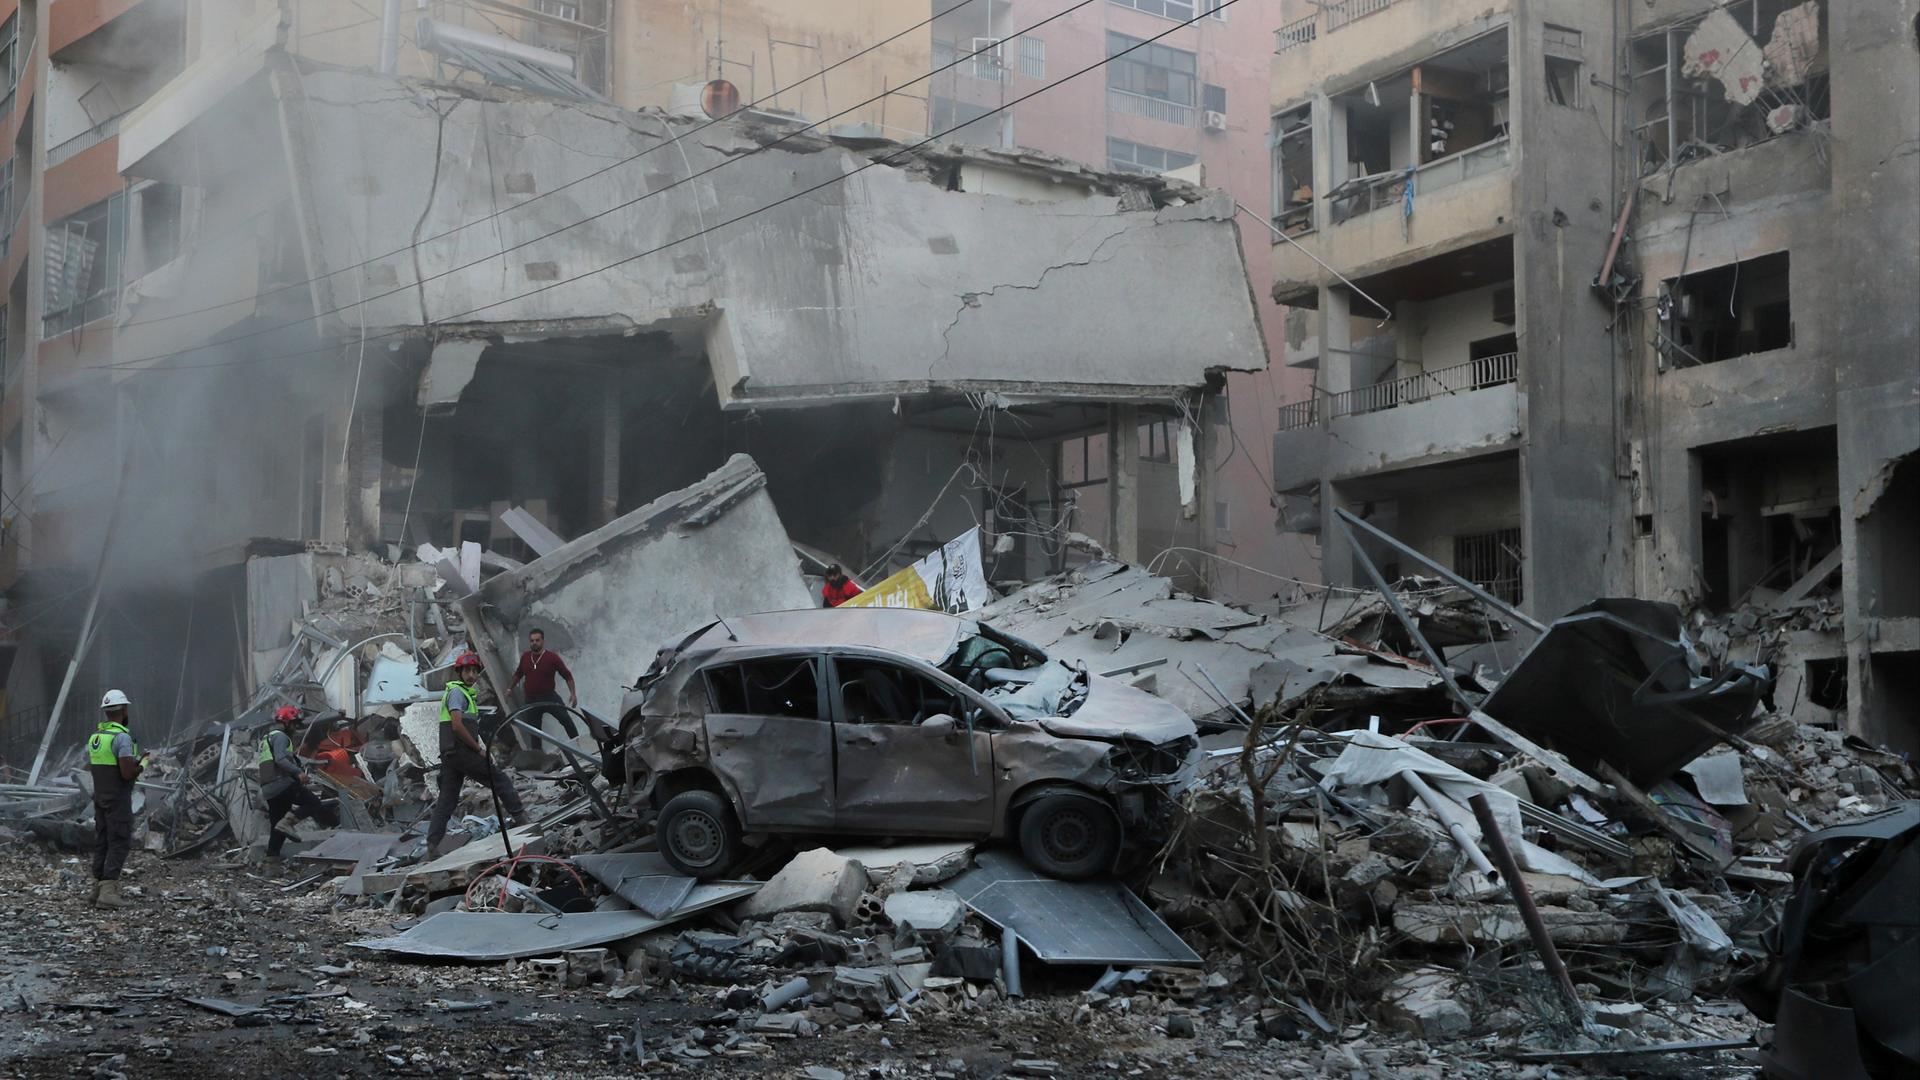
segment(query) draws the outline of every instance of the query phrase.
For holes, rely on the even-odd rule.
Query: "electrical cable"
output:
[[[1084,66],[1061,79],[1014,98],[989,110],[980,116],[932,134],[919,141],[871,158],[861,165],[789,194],[774,201],[684,236],[666,242],[584,272],[552,281],[524,292],[506,297],[424,323],[426,327],[442,326],[490,309],[536,296],[546,292],[623,266],[737,223],[813,194],[828,187],[845,182],[867,171],[925,147],[958,130],[987,116],[1003,111],[1090,72],[1155,42],[1205,16],[1197,15],[1192,19],[1179,22],[1158,34],[1140,41],[1091,64]],[[272,354],[199,364],[172,365],[166,368],[145,368],[139,374],[159,371],[177,371],[216,367],[223,367],[274,360],[332,353],[339,346],[330,344],[325,346],[290,353]],[[191,349],[178,350],[153,356],[93,366],[98,367],[122,367],[146,364],[156,360],[198,351],[209,346],[197,346]],[[324,312],[319,315],[310,316],[285,325],[223,339],[210,345],[229,345],[239,340],[296,326],[333,312]],[[413,332],[417,327],[409,326],[372,335],[369,340],[399,336]],[[661,189],[595,215],[596,218],[655,194],[669,190],[673,185]],[[1240,0],[1225,0],[1216,11]],[[1095,0],[1082,0],[1069,11]],[[368,299],[376,299],[388,294],[375,294]],[[1063,12],[1048,19],[1057,18],[1067,13]],[[754,151],[739,156],[750,156]],[[578,225],[592,217],[573,224]]]
[[[379,255],[299,281],[288,283],[241,298],[204,307],[131,321],[118,325],[117,330],[165,322],[207,313],[246,303],[255,303],[268,297],[316,283],[405,253],[496,219],[629,164],[667,145],[660,143],[552,188],[535,194],[523,201]],[[759,106],[890,44],[975,1],[961,0],[929,18],[854,53],[786,87],[744,105],[726,117],[711,118],[684,134],[672,137],[671,142],[677,145],[681,139],[696,135],[714,125]],[[861,103],[856,109],[872,103],[878,98]]]

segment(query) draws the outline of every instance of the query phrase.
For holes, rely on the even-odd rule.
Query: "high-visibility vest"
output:
[[[275,730],[269,729],[260,742],[259,754],[257,759],[258,763],[263,765],[275,760],[276,755],[272,751],[272,738],[274,734],[286,734]]]
[[[118,760],[114,753],[112,745],[117,735],[126,734],[131,738],[129,728],[116,722],[103,720],[98,725],[98,729],[86,740],[90,764],[96,766],[116,766]],[[133,756],[138,757],[140,752],[136,742],[133,748]]]
[[[457,680],[453,680],[446,683],[448,691],[459,691],[467,704],[460,710],[465,718],[473,718],[477,709],[477,696],[473,690]],[[447,696],[443,695],[440,712],[440,724],[451,724],[452,716],[447,704]]]

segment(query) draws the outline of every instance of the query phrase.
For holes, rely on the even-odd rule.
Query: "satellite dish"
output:
[[[713,119],[722,119],[738,111],[741,104],[737,87],[726,79],[714,79],[703,86],[701,98],[701,106],[706,115]]]

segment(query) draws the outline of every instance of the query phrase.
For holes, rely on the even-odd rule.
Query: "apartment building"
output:
[[[1119,171],[1184,175],[1227,192],[1250,212],[1239,219],[1249,274],[1259,292],[1259,311],[1272,363],[1266,370],[1227,372],[1206,418],[1214,487],[1210,520],[1179,522],[1165,510],[1176,505],[1169,421],[1164,417],[1147,417],[1140,435],[1145,502],[1136,552],[1148,560],[1171,548],[1200,547],[1224,557],[1217,560],[1186,550],[1172,551],[1160,560],[1223,596],[1252,602],[1291,588],[1271,575],[1309,577],[1317,572],[1308,544],[1276,530],[1277,502],[1266,459],[1280,403],[1303,394],[1311,381],[1304,372],[1278,364],[1290,337],[1301,338],[1306,321],[1272,299],[1268,229],[1256,218],[1270,202],[1267,108],[1271,31],[1281,20],[1280,0],[1103,0],[1080,7],[1066,0],[1001,0],[955,8],[934,23],[935,65],[988,48],[931,81],[929,126],[984,145],[1029,147]],[[1105,435],[1095,434],[1060,448],[1066,492],[1097,536],[1107,493],[1101,466]],[[1038,88],[1136,46],[1120,60],[1028,98]]]
[[[385,554],[473,540],[508,558],[526,554],[501,515],[519,504],[560,535],[580,535],[747,452],[760,461],[791,536],[859,567],[888,568],[986,520],[992,577],[1021,580],[1052,569],[1065,551],[1050,494],[1062,488],[1057,448],[1096,433],[1147,434],[1106,441],[1104,531],[1138,538],[1155,475],[1167,480],[1167,513],[1194,529],[1212,502],[1203,417],[1224,371],[1263,369],[1267,357],[1233,200],[1172,177],[1087,167],[1052,155],[948,143],[908,149],[876,141],[868,121],[822,125],[770,104],[715,122],[696,83],[676,83],[665,108],[629,109],[609,100],[623,57],[459,22],[488,4],[418,9],[393,33],[345,0],[226,6],[55,0],[72,35],[30,34],[15,111],[27,162],[12,241],[4,466],[14,564],[0,621],[0,760],[38,741],[45,709],[70,686],[81,702],[111,682],[151,705],[154,729],[201,720],[245,696],[287,633],[253,568],[264,557],[325,545]]]
[[[1312,311],[1313,335],[1286,362],[1313,372],[1314,388],[1282,408],[1271,456],[1290,526],[1317,536],[1329,581],[1355,581],[1353,553],[1333,510],[1346,507],[1544,618],[1603,594],[1662,597],[1711,615],[1747,608],[1758,626],[1837,573],[1844,618],[1785,635],[1780,706],[1912,749],[1920,736],[1920,343],[1915,336],[1920,159],[1912,150],[1920,99],[1915,3],[1526,0],[1289,0],[1272,63],[1275,299]]]

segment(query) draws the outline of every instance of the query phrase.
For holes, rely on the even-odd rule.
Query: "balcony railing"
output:
[[[1191,106],[1116,89],[1109,88],[1109,110],[1187,126],[1194,126],[1196,110]]]
[[[1319,423],[1321,398],[1315,397],[1303,401],[1280,405],[1278,429],[1283,431],[1315,426]]]
[[[1335,30],[1369,15],[1377,13],[1391,6],[1397,0],[1338,0],[1338,2],[1327,4],[1325,8],[1328,20],[1328,30]]]
[[[1329,395],[1329,416],[1334,417],[1365,414],[1440,397],[1514,382],[1517,376],[1518,353],[1505,353],[1474,360],[1464,364],[1422,372],[1406,377]]]
[[[1275,52],[1280,53],[1315,40],[1318,34],[1318,14],[1316,13],[1282,26],[1275,31]]]
[[[1275,52],[1279,53],[1316,40],[1322,31],[1319,22],[1324,16],[1326,32],[1331,32],[1391,6],[1398,0],[1341,0],[1331,3],[1321,3],[1315,0],[1320,11],[1280,27],[1275,33]]]
[[[1510,161],[1510,141],[1505,135],[1422,165],[1411,171],[1392,172],[1351,180],[1329,193],[1332,204],[1332,220],[1336,224],[1384,207],[1405,205],[1407,185],[1411,182],[1416,197],[1507,167]]]

